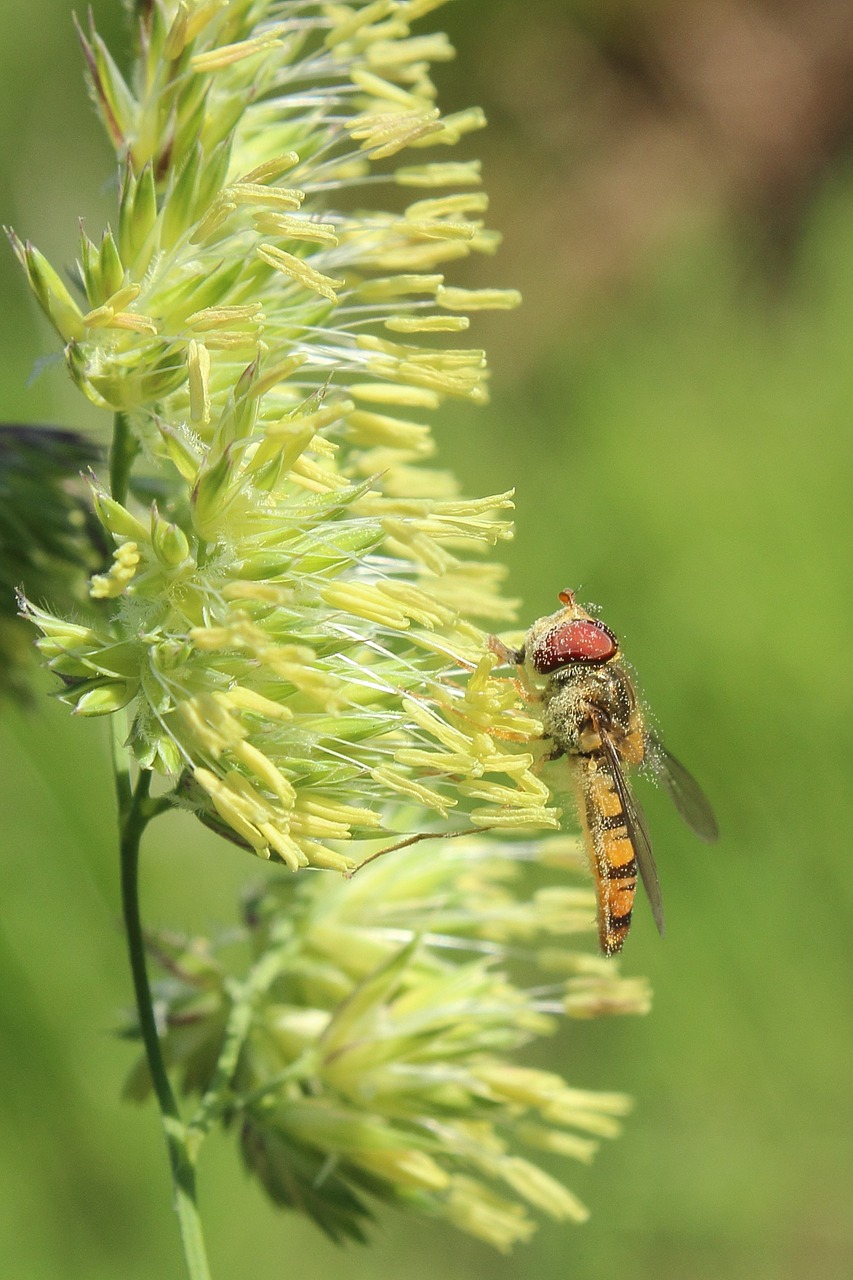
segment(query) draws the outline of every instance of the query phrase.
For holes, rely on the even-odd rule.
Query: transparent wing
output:
[[[661,889],[652,850],[650,835],[644,813],[634,795],[622,768],[621,761],[615,746],[604,730],[598,727],[609,772],[622,805],[626,821],[627,834],[633,846],[641,878],[651,906],[653,916],[659,932],[663,937],[665,929]]]
[[[710,804],[698,783],[684,766],[669,752],[655,735],[650,734],[648,740],[650,749],[647,757],[655,774],[661,781],[680,815],[697,836],[708,843],[714,843],[719,837],[719,827]]]

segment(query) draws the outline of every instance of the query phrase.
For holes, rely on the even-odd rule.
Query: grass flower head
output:
[[[567,940],[591,933],[592,892],[568,880],[583,867],[582,849],[568,837],[551,842],[551,871],[531,894],[525,885],[524,865],[540,852],[521,841],[498,848],[481,837],[467,837],[382,857],[348,881],[320,877],[278,878],[247,900],[243,938],[251,958],[242,981],[234,982],[233,936],[220,948],[198,939],[156,938],[153,949],[169,976],[161,990],[167,1060],[182,1073],[186,1091],[202,1095],[195,1123],[200,1129],[223,1114],[237,1131],[246,1165],[276,1204],[305,1213],[334,1239],[361,1239],[380,1202],[446,1221],[505,1252],[536,1230],[531,1211],[559,1220],[584,1221],[588,1212],[574,1194],[538,1164],[544,1154],[590,1161],[601,1138],[614,1137],[629,1103],[623,1095],[578,1089],[550,1071],[518,1064],[517,1050],[554,1030],[560,1018],[646,1012],[650,998],[643,980],[621,978],[613,962],[575,950]],[[148,1091],[147,1070],[141,1063],[128,1086],[137,1097]]]
[[[73,291],[34,246],[9,233],[36,297],[58,332],[74,383],[116,420],[108,479],[91,478],[92,506],[111,553],[89,580],[87,609],[73,616],[30,595],[22,607],[40,632],[39,647],[78,716],[110,716],[137,767],[135,783],[117,750],[123,905],[146,1062],[130,1089],[154,1088],[162,1112],[190,1276],[209,1278],[193,1188],[198,1144],[216,1121],[237,1126],[246,1165],[276,1203],[303,1210],[336,1239],[360,1238],[376,1201],[441,1218],[505,1251],[533,1231],[529,1210],[580,1221],[587,1211],[529,1153],[590,1158],[597,1138],[615,1134],[625,1098],[575,1089],[555,1074],[518,1065],[513,1055],[566,1017],[645,1011],[649,994],[608,962],[565,947],[564,936],[592,930],[592,893],[548,880],[542,867],[574,871],[578,854],[561,836],[532,845],[560,819],[536,767],[544,730],[515,680],[498,674],[488,630],[515,618],[490,549],[510,535],[511,493],[471,499],[434,463],[429,414],[449,397],[486,402],[485,353],[462,342],[476,311],[516,305],[514,290],[461,288],[445,276],[459,258],[496,249],[476,161],[446,159],[447,149],[484,122],[477,109],[442,116],[429,68],[454,54],[444,35],[421,34],[415,24],[443,0],[153,0],[137,6],[137,54],[126,80],[94,29],[81,34],[91,90],[118,159],[118,218],[96,241],[82,235]],[[168,973],[157,1022],[147,979],[135,876],[144,825],[167,803],[188,807],[223,836],[289,868],[361,869],[353,878],[303,875],[272,880],[248,904],[240,939],[250,958],[237,977],[229,948],[162,936],[151,944]],[[162,1057],[200,1099],[194,1119],[183,1122]],[[519,871],[534,860],[540,879],[528,893]]]
[[[141,14],[135,79],[125,82],[95,32],[82,36],[94,98],[120,157],[119,222],[95,245],[84,233],[77,269],[86,302],[78,303],[34,247],[13,240],[35,292],[63,339],[68,368],[90,400],[121,415],[123,456],[113,456],[113,493],[94,484],[94,507],[114,545],[112,564],[91,581],[91,595],[105,604],[102,625],[78,626],[30,605],[44,654],[65,683],[62,697],[85,716],[133,707],[130,743],[139,765],[182,779],[176,796],[260,854],[300,865],[346,867],[353,862],[330,843],[399,827],[398,812],[413,802],[442,818],[461,807],[475,824],[530,828],[556,824],[545,787],[531,772],[532,757],[514,745],[537,731],[509,681],[494,679],[484,633],[471,619],[507,620],[513,607],[500,595],[501,568],[473,557],[508,535],[509,493],[479,500],[461,496],[452,477],[429,466],[433,446],[425,414],[451,395],[479,403],[487,398],[484,352],[457,344],[474,310],[515,305],[513,290],[465,290],[445,283],[445,267],[472,252],[492,252],[498,239],[481,221],[487,202],[475,162],[411,161],[424,146],[445,148],[483,122],[477,111],[441,117],[428,65],[453,54],[444,36],[412,34],[412,23],[435,5],[426,0],[320,5],[295,3],[153,4]],[[355,192],[391,192],[398,211],[351,211]],[[144,456],[140,480],[121,483],[136,450]]]

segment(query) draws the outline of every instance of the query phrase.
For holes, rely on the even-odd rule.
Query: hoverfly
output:
[[[620,952],[630,927],[638,872],[643,882],[659,932],[663,935],[664,921],[661,893],[645,816],[630,787],[625,767],[645,765],[659,778],[679,812],[697,836],[710,843],[718,838],[717,821],[698,783],[668,751],[645,722],[631,678],[621,659],[618,640],[611,630],[580,607],[570,589],[558,593],[563,608],[533,623],[520,650],[510,649],[493,636],[491,647],[502,661],[520,666],[524,682],[540,705],[545,734],[553,745],[545,760],[565,756],[570,764],[578,809],[597,893],[599,939],[602,952],[607,956]]]

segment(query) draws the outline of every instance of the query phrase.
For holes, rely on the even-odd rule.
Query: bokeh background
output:
[[[623,967],[651,978],[657,998],[650,1018],[573,1026],[544,1057],[582,1086],[630,1090],[638,1105],[623,1134],[591,1167],[565,1170],[594,1213],[584,1228],[543,1226],[534,1243],[506,1259],[447,1230],[385,1216],[372,1249],[337,1251],[307,1225],[274,1212],[248,1183],[227,1140],[213,1141],[202,1165],[203,1206],[215,1275],[270,1280],[297,1272],[303,1280],[408,1278],[580,1280],[847,1280],[853,1273],[853,1160],[850,1123],[853,975],[850,773],[853,769],[853,592],[849,589],[853,377],[853,5],[834,0],[461,0],[436,16],[459,48],[458,62],[438,71],[447,110],[479,101],[492,123],[468,148],[483,157],[503,253],[483,268],[483,282],[523,288],[525,308],[478,325],[494,369],[492,406],[448,409],[438,429],[445,460],[477,494],[516,486],[518,533],[506,556],[526,620],[554,609],[556,590],[571,583],[619,632],[666,738],[714,797],[724,838],[711,852],[692,839],[656,792],[647,793],[670,925],[663,943],[640,908]],[[111,1033],[130,992],[119,925],[111,795],[104,735],[40,695],[33,712],[0,708],[0,1258],[15,1280],[181,1277],[157,1117],[118,1098],[133,1052]],[[86,101],[68,0],[4,0],[0,14],[0,215],[57,260],[72,258],[78,215],[98,230],[112,212],[110,154]],[[193,928],[231,920],[235,893],[254,869],[235,851],[175,816],[155,827],[145,854],[144,895],[148,921]],[[32,370],[55,343],[29,301],[11,253],[0,251],[0,418],[105,430],[53,362]],[[95,19],[114,46],[123,47],[121,6],[96,0]]]

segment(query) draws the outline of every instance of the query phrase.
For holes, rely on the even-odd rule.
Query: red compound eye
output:
[[[570,663],[599,664],[608,661],[617,653],[618,647],[615,636],[601,623],[591,620],[571,620],[560,624],[544,635],[531,650],[530,658],[538,674],[548,674]]]

